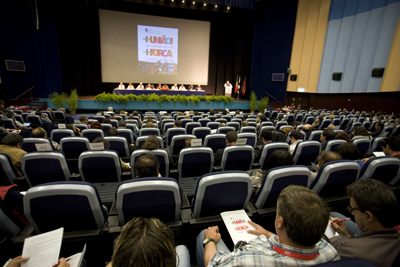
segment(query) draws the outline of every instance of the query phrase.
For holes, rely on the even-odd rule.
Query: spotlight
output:
[[[219,7],[217,6],[219,5],[215,5],[215,8]]]
[[[206,3],[204,3],[204,6],[206,6]]]
[[[182,0],[182,3],[185,3],[185,0]]]
[[[195,4],[195,2],[192,3]]]
[[[229,10],[230,8],[228,5],[227,9]]]

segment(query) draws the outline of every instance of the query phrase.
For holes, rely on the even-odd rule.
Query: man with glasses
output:
[[[354,221],[338,222],[346,217],[338,214],[331,213],[331,216],[337,216],[331,220],[334,229],[341,235],[330,238],[331,243],[336,249],[341,259],[354,258],[362,258],[370,261],[378,266],[391,266],[393,262],[400,250],[400,234],[395,227],[400,224],[400,208],[396,196],[391,188],[380,181],[372,179],[358,181],[353,183],[347,187],[347,192],[350,197],[350,204],[347,209],[354,217]]]

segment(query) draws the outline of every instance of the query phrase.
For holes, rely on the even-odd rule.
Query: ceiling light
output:
[[[204,3],[204,6],[206,6],[206,3]]]
[[[228,5],[227,9],[229,10],[230,8]]]
[[[219,5],[215,5],[215,8],[219,7],[217,6]]]

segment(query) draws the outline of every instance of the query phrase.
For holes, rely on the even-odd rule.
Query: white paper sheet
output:
[[[235,211],[224,212],[220,214],[232,239],[235,245],[238,241],[244,241],[248,242],[252,240],[258,236],[251,234],[247,233],[248,230],[255,230],[255,228],[248,223],[250,219],[244,210],[239,210]]]

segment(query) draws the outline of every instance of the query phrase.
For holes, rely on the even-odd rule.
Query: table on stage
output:
[[[137,95],[146,94],[146,95],[154,93],[158,95],[184,95],[188,96],[192,95],[199,96],[206,96],[205,91],[191,91],[167,90],[169,91],[163,90],[156,90],[158,89],[152,90],[138,90],[132,89],[134,90],[124,89],[114,89],[115,94],[120,94],[124,95],[127,94],[133,94]]]

